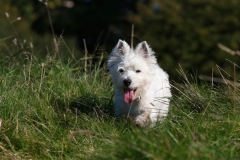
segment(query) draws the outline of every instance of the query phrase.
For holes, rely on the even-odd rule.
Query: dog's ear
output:
[[[146,41],[142,41],[144,42],[139,43],[136,48],[135,51],[137,54],[141,54],[144,58],[149,58],[153,53],[153,52],[149,46]]]
[[[118,64],[117,62],[121,57],[130,52],[130,47],[125,41],[119,40],[117,44],[112,51],[110,55],[108,60],[108,64],[107,64],[109,68],[110,68],[115,65]]]
[[[124,41],[123,42],[120,38],[115,48],[115,53],[118,55],[123,55],[129,52],[130,48],[128,44]]]

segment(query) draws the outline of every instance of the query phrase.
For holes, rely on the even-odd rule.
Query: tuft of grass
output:
[[[171,101],[171,108],[167,119],[153,128],[139,128],[123,120],[113,117],[113,90],[107,70],[100,61],[98,65],[85,67],[85,63],[72,58],[66,61],[56,56],[56,51],[49,52],[48,56],[44,59],[37,58],[26,48],[19,51],[12,49],[7,53],[0,50],[1,60],[0,71],[0,159],[204,159],[238,159],[240,155],[240,123],[239,113],[240,93],[239,89],[231,85],[212,85],[202,80],[198,81],[190,81],[187,75],[180,69],[179,73],[184,81],[180,84],[173,84],[173,90],[177,91]]]

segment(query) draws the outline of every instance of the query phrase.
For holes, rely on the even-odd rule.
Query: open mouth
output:
[[[124,101],[127,103],[132,103],[134,99],[136,90],[138,89],[136,87],[135,89],[129,88],[124,88]]]

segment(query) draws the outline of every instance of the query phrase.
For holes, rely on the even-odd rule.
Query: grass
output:
[[[113,89],[110,82],[110,77],[104,65],[95,65],[85,69],[82,61],[76,61],[71,58],[67,61],[55,56],[54,50],[44,59],[37,58],[31,53],[26,54],[27,49],[17,52],[13,49],[8,52],[0,51],[1,60],[0,68],[0,159],[203,159],[219,160],[224,159],[240,159],[240,122],[239,111],[240,93],[239,89],[231,85],[212,85],[202,80],[198,81],[194,80],[190,81],[181,69],[182,84],[174,83],[172,88],[175,93],[171,101],[171,108],[167,119],[162,123],[157,124],[154,128],[139,128],[123,120],[115,118],[113,114]],[[0,44],[4,44],[3,39]]]

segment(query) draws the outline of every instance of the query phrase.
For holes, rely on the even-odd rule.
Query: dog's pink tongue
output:
[[[127,103],[132,103],[132,102],[134,99],[134,93],[133,89],[126,89],[124,95],[124,101]]]

